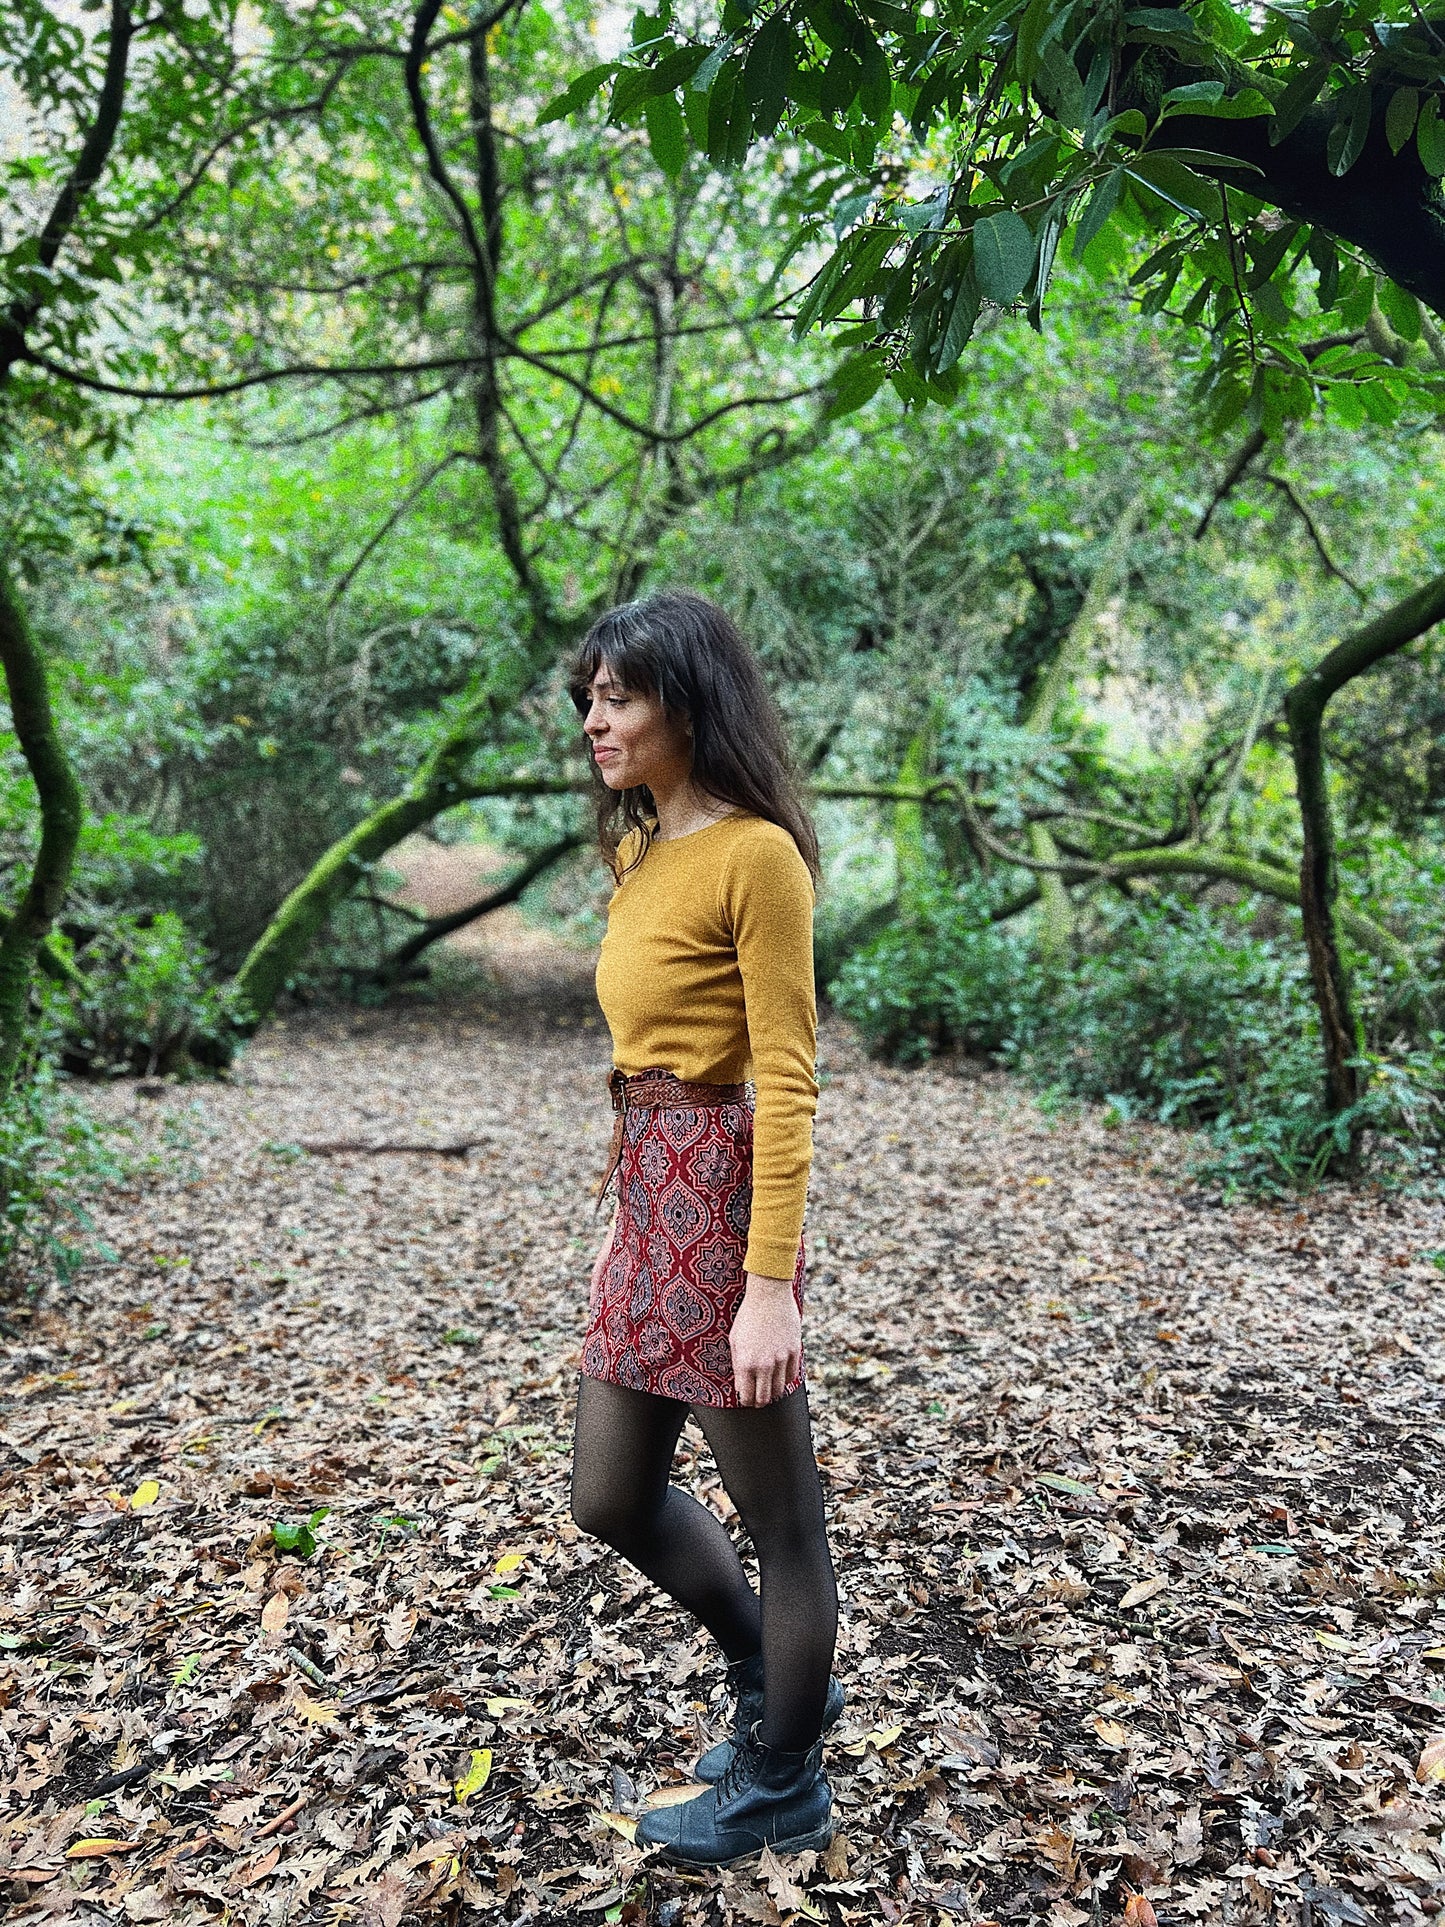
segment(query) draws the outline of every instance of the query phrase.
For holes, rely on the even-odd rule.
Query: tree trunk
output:
[[[456,911],[427,920],[422,928],[385,956],[375,974],[375,981],[382,984],[394,983],[405,974],[420,955],[433,944],[487,915],[518,901],[533,881],[564,856],[580,846],[585,839],[577,835],[568,835],[534,855],[505,883],[484,897]]]
[[[1445,577],[1441,575],[1347,637],[1288,692],[1285,702],[1303,836],[1299,895],[1314,990],[1321,1020],[1327,1099],[1332,1114],[1347,1112],[1360,1100],[1360,1077],[1353,1063],[1361,1048],[1360,1024],[1352,1002],[1350,980],[1339,948],[1337,918],[1338,883],[1322,729],[1325,707],[1342,686],[1400,650],[1445,617]]]
[[[485,745],[499,721],[523,695],[546,659],[542,647],[522,647],[491,676],[447,737],[432,752],[405,791],[382,804],[331,846],[284,900],[246,958],[233,983],[238,1003],[238,1030],[248,1035],[268,1016],[330,916],[350,894],[368,868],[411,833],[458,803],[498,790],[496,785],[468,783],[464,774],[467,763]]]
[[[41,819],[41,840],[25,893],[0,935],[0,1104],[6,1100],[13,1086],[27,1034],[30,990],[37,957],[63,902],[83,819],[83,797],[55,729],[44,661],[7,568],[0,566],[0,655],[15,734],[36,787]]]

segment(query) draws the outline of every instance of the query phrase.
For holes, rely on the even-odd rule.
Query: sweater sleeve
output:
[[[813,887],[807,868],[787,832],[769,826],[768,833],[749,839],[735,852],[723,876],[721,908],[736,945],[756,1091],[752,1206],[745,1269],[773,1278],[792,1278],[800,1242],[812,1152],[812,1129],[816,1106],[816,1009],[813,970]]]

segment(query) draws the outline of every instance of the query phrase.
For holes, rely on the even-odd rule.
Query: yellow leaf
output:
[[[524,1563],[525,1554],[509,1552],[502,1555],[495,1563],[494,1571],[499,1574],[504,1574],[515,1570]]]
[[[1336,1634],[1317,1630],[1316,1639],[1320,1644],[1333,1651],[1350,1652],[1355,1651],[1355,1643],[1351,1640]]]
[[[1118,1722],[1102,1716],[1096,1716],[1091,1722],[1096,1733],[1102,1742],[1108,1747],[1122,1750],[1129,1744],[1130,1736],[1128,1729]]]
[[[463,1805],[469,1797],[482,1789],[487,1782],[491,1771],[493,1756],[491,1749],[473,1749],[471,1763],[465,1775],[456,1781],[454,1788],[456,1802]]]
[[[523,1712],[532,1710],[532,1702],[523,1699],[508,1697],[492,1697],[485,1702],[487,1713],[494,1718],[502,1717],[511,1712]]]
[[[1426,1660],[1440,1662],[1445,1662],[1445,1645],[1424,1649],[1420,1657]]]
[[[160,1487],[158,1482],[152,1479],[147,1479],[140,1484],[129,1501],[131,1510],[143,1509],[153,1504],[159,1497]]]
[[[1445,1735],[1436,1735],[1425,1745],[1416,1768],[1416,1780],[1422,1784],[1437,1782],[1445,1783]]]
[[[337,1703],[332,1701],[315,1700],[303,1692],[298,1692],[295,1701],[295,1710],[306,1723],[319,1726],[331,1723],[339,1718],[339,1710]]]
[[[65,1857],[69,1859],[81,1859],[98,1857],[135,1850],[142,1843],[108,1838],[86,1838],[75,1843],[68,1849]]]
[[[637,1819],[610,1811],[599,1811],[597,1817],[613,1830],[630,1843],[634,1843],[637,1825]],[[688,1788],[689,1795],[694,1793],[694,1789]]]
[[[276,1592],[268,1599],[263,1609],[261,1617],[261,1624],[266,1633],[277,1633],[285,1626],[289,1613],[289,1601],[284,1593]]]

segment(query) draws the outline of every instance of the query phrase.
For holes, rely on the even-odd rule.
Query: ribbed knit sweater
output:
[[[812,952],[813,883],[793,840],[783,828],[741,811],[682,837],[650,842],[639,865],[623,876],[609,903],[607,931],[597,966],[597,991],[612,1037],[614,1064],[628,1076],[658,1066],[691,1083],[755,1082],[753,1196],[745,1269],[767,1277],[792,1278],[802,1229],[816,1105],[816,1014]],[[624,845],[624,864],[636,847]]]

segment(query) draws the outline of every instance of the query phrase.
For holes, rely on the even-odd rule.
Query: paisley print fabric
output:
[[[582,1358],[583,1375],[703,1406],[737,1407],[728,1335],[744,1294],[744,1261],[750,1222],[753,1112],[747,1101],[705,1105],[666,1103],[628,1109],[623,1116],[617,1179],[618,1210],[613,1245],[585,1337]],[[800,1246],[792,1287],[801,1312],[804,1292],[805,1252]],[[803,1366],[786,1390],[789,1394],[805,1383]]]

